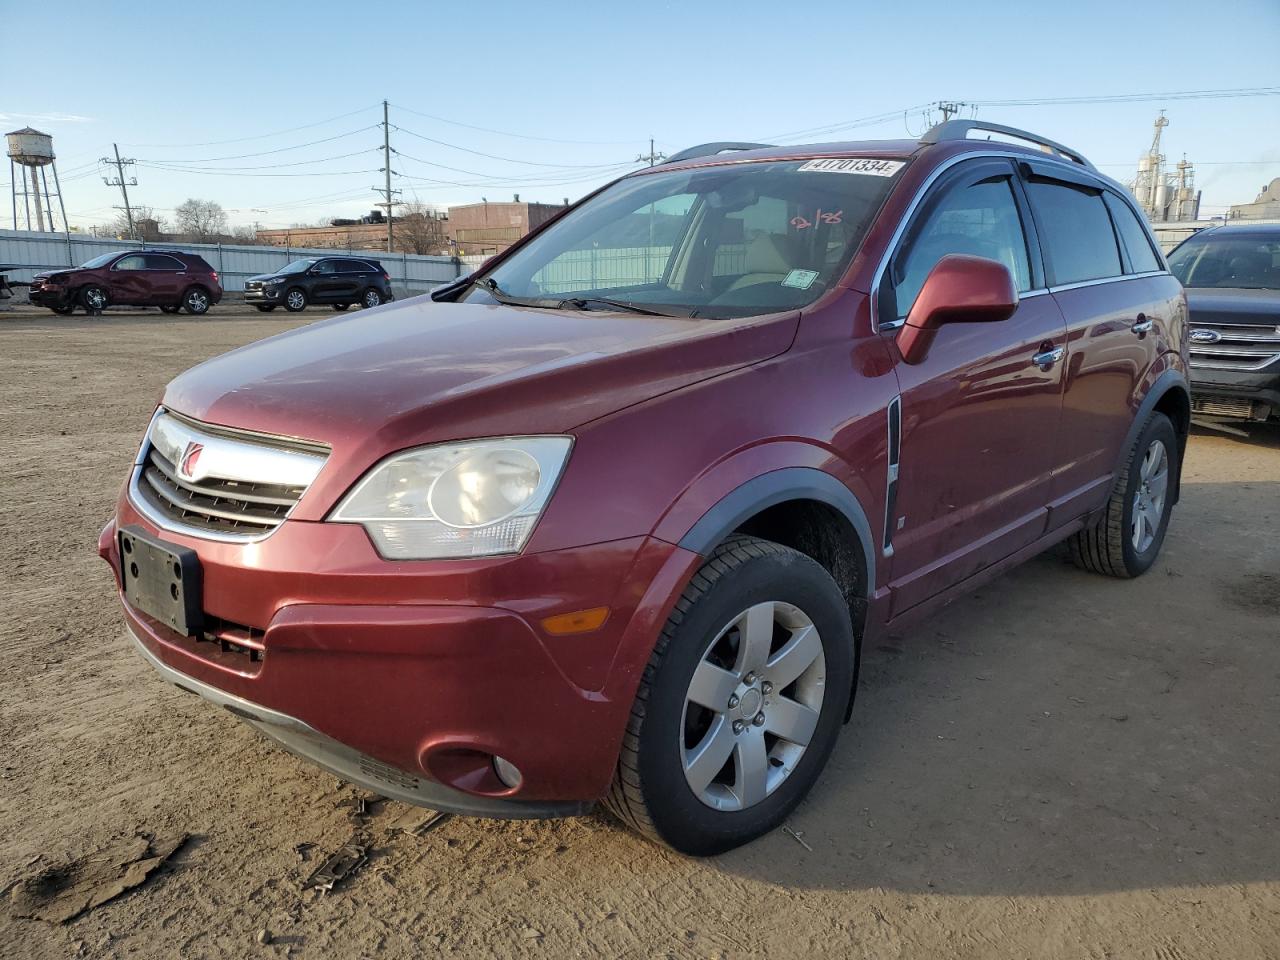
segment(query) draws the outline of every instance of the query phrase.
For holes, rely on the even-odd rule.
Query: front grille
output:
[[[1192,367],[1211,369],[1237,370],[1245,372],[1260,370],[1280,358],[1280,326],[1273,324],[1250,324],[1246,325],[1193,322],[1190,349],[1190,363]],[[1202,336],[1211,337],[1216,334],[1218,338],[1212,342],[1197,342],[1196,333],[1204,330]]]
[[[175,519],[185,524],[215,531],[255,535],[268,533],[281,523],[304,492],[304,487],[242,482],[210,478],[199,484],[185,482],[180,479],[174,466],[153,448],[143,469],[144,495],[151,494],[158,506]]]
[[[256,540],[269,534],[280,525],[297,504],[323,464],[328,451],[313,444],[211,427],[162,410],[153,420],[142,462],[136,467],[131,485],[132,499],[141,512],[161,527],[211,539],[241,541]]]
[[[1251,399],[1238,397],[1192,396],[1192,413],[1228,418],[1266,420],[1270,411],[1269,405],[1257,402]]]

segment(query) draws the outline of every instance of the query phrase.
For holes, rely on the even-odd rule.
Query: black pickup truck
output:
[[[1186,288],[1190,312],[1190,361],[1193,411],[1207,416],[1258,421],[1280,420],[1280,224],[1241,224],[1207,228],[1184,241],[1168,256],[1169,266]]]

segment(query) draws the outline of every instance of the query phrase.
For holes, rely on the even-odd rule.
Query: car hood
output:
[[[785,352],[794,339],[799,313],[733,320],[689,319],[589,311],[557,311],[501,305],[441,303],[418,297],[374,310],[333,318],[254,343],[196,366],[170,383],[161,402],[170,409],[208,423],[321,442],[334,448],[334,460],[350,460],[362,470],[384,454],[414,445],[461,438],[563,432],[624,407]]]
[[[1240,288],[1188,288],[1186,292],[1191,322],[1226,324],[1261,325],[1280,324],[1280,290]]]
[[[265,282],[271,280],[284,279],[286,275],[278,274],[265,274],[247,277],[245,282]]]

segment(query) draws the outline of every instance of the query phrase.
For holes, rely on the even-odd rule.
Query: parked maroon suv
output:
[[[38,274],[31,283],[30,298],[32,303],[48,307],[58,314],[70,315],[78,305],[88,313],[99,313],[109,305],[158,306],[163,312],[176,313],[182,309],[193,315],[203,314],[221,299],[223,291],[216,271],[200,256],[176,251],[134,251],[103,254],[78,267]]]
[[[1185,298],[1127,193],[1070,149],[1013,129],[953,120],[915,140],[783,147],[712,143],[611,183],[492,261],[475,277],[356,319],[336,317],[209,360],[169,384],[98,548],[117,575],[127,623],[140,652],[167,679],[228,709],[299,755],[385,796],[468,815],[524,818],[581,813],[601,801],[629,826],[691,854],[721,852],[777,826],[815,783],[851,710],[861,649],[1063,539],[1081,568],[1125,579],[1145,572],[1159,553],[1177,491],[1189,417]],[[1032,145],[967,138],[975,127]]]

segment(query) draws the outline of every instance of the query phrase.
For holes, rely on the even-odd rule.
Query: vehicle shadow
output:
[[[1210,422],[1197,421],[1193,423],[1191,429],[1191,437],[1210,437],[1228,440],[1251,446],[1256,446],[1264,448],[1280,449],[1280,423],[1270,421],[1266,422],[1227,421],[1219,423],[1216,427]]]
[[[1280,700],[1275,683],[1280,675],[1280,483],[1187,483],[1161,558],[1148,574],[1134,581],[1111,580],[1076,570],[1059,547],[945,609],[906,638],[892,637],[865,651],[858,702],[821,782],[788,822],[802,843],[781,830],[717,860],[722,869],[796,888],[884,888],[963,894],[1078,894],[1125,889],[1280,879]]]

